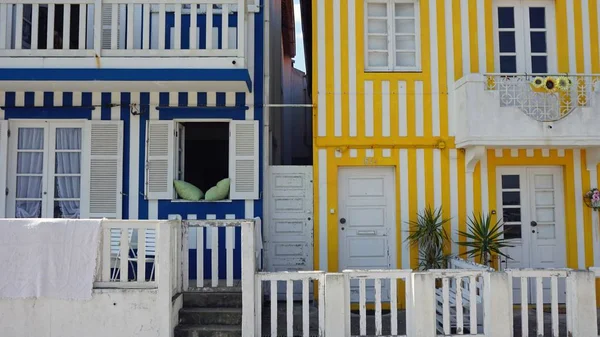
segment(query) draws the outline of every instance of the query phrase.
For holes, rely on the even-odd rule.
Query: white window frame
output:
[[[365,0],[364,13],[364,64],[365,72],[422,72],[421,57],[421,43],[420,0]],[[394,4],[399,3],[412,3],[415,7],[415,59],[415,67],[405,67],[397,66],[396,58],[395,19],[395,9]],[[388,67],[383,67],[369,66],[368,31],[368,14],[367,5],[370,3],[386,4],[388,9],[387,14],[388,44],[387,48],[388,52]]]
[[[19,128],[44,128],[44,134],[43,163],[42,174],[42,203],[41,218],[54,218],[53,206],[56,198],[54,196],[55,158],[54,154],[56,153],[55,145],[56,133],[51,131],[61,128],[80,128],[82,138],[80,170],[81,183],[80,184],[80,218],[87,218],[87,201],[84,192],[85,188],[87,153],[89,146],[86,140],[86,125],[85,120],[9,120],[9,127],[11,135],[8,141],[8,172],[7,177],[16,177],[12,179],[7,179],[8,192],[7,197],[7,217],[15,217],[16,197],[16,186],[18,131]]]
[[[555,5],[553,0],[495,0],[493,6],[494,47],[494,59],[496,72],[500,73],[499,31],[507,30],[498,28],[498,7],[514,7],[515,23],[515,41],[516,67],[517,73],[532,73],[531,57],[532,57],[530,38],[530,32],[538,29],[530,30],[528,7],[546,7],[546,25],[547,73],[550,74],[557,73],[556,42],[556,33],[555,28],[556,18]]]

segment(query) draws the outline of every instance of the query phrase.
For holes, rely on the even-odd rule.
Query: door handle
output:
[[[339,220],[341,224],[345,224],[346,223],[346,219],[344,218],[342,218]]]
[[[533,227],[536,227],[537,226],[537,222],[535,221],[531,221],[530,225]]]

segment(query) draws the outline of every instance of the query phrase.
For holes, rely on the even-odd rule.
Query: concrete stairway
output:
[[[241,288],[237,287],[231,288],[214,288],[207,291],[201,290],[183,293],[183,307],[179,313],[179,324],[175,329],[175,337],[237,337],[241,336],[242,311],[242,299]]]

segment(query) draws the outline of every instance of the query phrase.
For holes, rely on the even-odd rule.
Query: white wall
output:
[[[50,299],[0,299],[0,336],[5,337],[109,337],[160,337],[160,320],[156,289],[94,289],[92,299],[88,301],[70,301]]]

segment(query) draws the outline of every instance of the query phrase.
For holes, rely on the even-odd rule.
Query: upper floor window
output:
[[[366,13],[365,24],[365,57],[366,63],[364,68],[368,71],[420,71],[419,4],[418,0],[365,0]]]
[[[495,13],[494,17],[496,30],[495,38],[496,52],[496,68],[502,73],[527,73],[540,74],[555,72],[555,57],[556,49],[554,45],[555,38],[554,31],[554,2],[541,0],[533,0],[531,1],[498,1],[495,7]]]

